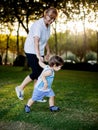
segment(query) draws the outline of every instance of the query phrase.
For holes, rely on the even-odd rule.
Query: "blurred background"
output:
[[[73,66],[81,63],[86,66],[88,68],[87,64],[94,65],[98,65],[98,0],[0,0],[0,65],[23,66],[27,65],[25,63],[26,60],[23,48],[24,47],[24,43],[30,27],[33,22],[43,16],[43,13],[45,9],[52,6],[57,8],[59,13],[57,20],[52,24],[51,29],[51,36],[49,40],[50,49],[51,51],[51,55],[60,55],[68,65],[69,67],[69,63],[73,64]],[[77,67],[79,66],[74,66]]]

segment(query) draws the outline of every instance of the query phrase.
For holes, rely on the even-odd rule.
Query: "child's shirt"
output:
[[[41,91],[49,91],[51,88],[53,82],[54,76],[54,70],[52,70],[47,64],[46,66],[39,77],[35,86],[35,88]],[[46,77],[46,78],[48,85],[47,89],[46,90],[42,89],[44,88],[44,83],[41,76],[42,76],[42,74],[46,71],[48,70],[51,70],[52,74],[51,75]]]

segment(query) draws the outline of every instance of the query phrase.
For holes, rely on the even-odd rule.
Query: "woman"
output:
[[[37,80],[43,69],[39,66],[38,61],[42,61],[43,63],[44,56],[44,52],[46,48],[46,55],[45,57],[47,61],[48,59],[50,54],[50,50],[47,41],[48,43],[48,40],[50,36],[50,24],[52,24],[55,20],[57,17],[58,13],[56,9],[52,7],[45,10],[44,15],[43,17],[38,20],[34,22],[30,29],[29,33],[25,42],[24,49],[25,53],[27,57],[28,63],[32,70],[32,73],[26,77],[20,85],[15,88],[17,96],[20,100],[24,100],[23,99],[24,92],[23,91],[27,84],[31,82],[33,80],[34,80],[34,84],[35,84]]]

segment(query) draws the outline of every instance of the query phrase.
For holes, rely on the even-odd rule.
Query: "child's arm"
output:
[[[46,70],[48,71],[44,71],[41,76],[42,79],[44,83],[44,88],[42,89],[46,90],[48,88],[48,84],[46,78],[48,76],[52,75],[52,74],[51,70]]]
[[[39,61],[39,65],[43,68],[47,67],[46,66],[46,64],[42,62],[41,61],[40,59]]]

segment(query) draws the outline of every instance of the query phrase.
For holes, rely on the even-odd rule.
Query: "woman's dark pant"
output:
[[[28,64],[31,68],[32,69],[32,73],[29,75],[32,80],[36,80],[35,79],[37,80],[43,69],[43,67],[42,69],[38,63],[38,59],[35,54],[32,54],[26,53],[27,58],[28,62]]]

